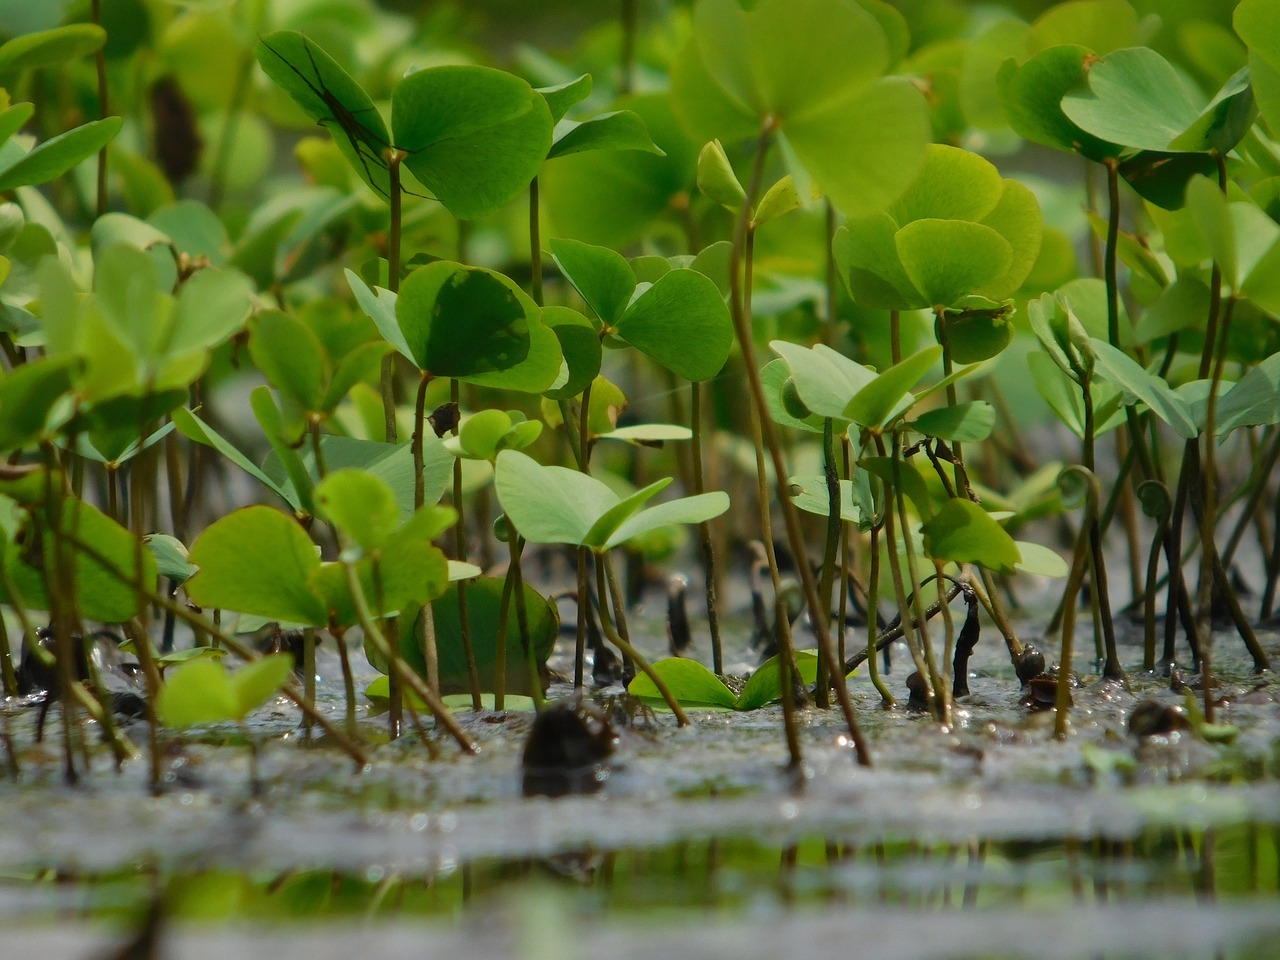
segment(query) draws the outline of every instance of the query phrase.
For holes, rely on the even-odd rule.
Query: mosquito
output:
[[[294,73],[329,113],[316,109],[314,105],[299,104],[337,139],[335,128],[339,129],[362,166],[365,181],[384,199],[390,200],[389,184],[390,174],[386,153],[396,148],[362,121],[357,114],[377,113],[372,105],[353,112],[325,85],[324,76],[314,55],[311,42],[304,37],[303,45],[315,77],[315,82],[281,53],[260,37],[263,46]],[[387,186],[383,186],[381,177],[375,180],[369,164],[386,174]],[[408,190],[404,191],[414,196],[422,196]]]

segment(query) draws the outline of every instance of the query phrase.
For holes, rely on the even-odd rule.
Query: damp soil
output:
[[[837,710],[802,713],[804,770],[788,773],[779,707],[744,713],[691,712],[690,728],[616,700],[601,705],[617,741],[593,769],[591,791],[557,798],[524,795],[521,762],[533,717],[519,712],[458,714],[481,752],[464,758],[446,738],[435,739],[436,760],[414,735],[387,743],[383,719],[361,711],[373,763],[358,773],[338,750],[301,735],[296,714],[282,699],[253,715],[249,732],[261,740],[262,794],[251,795],[244,732],[231,726],[201,729],[167,744],[164,793],[150,796],[142,761],[114,773],[104,753],[80,787],[61,784],[55,721],[43,746],[34,744],[34,710],[15,701],[5,705],[23,776],[0,782],[0,939],[2,956],[103,957],[141,935],[158,937],[158,956],[200,958],[260,952],[265,937],[277,958],[370,956],[715,957],[849,953],[881,957],[1280,957],[1280,689],[1270,676],[1253,677],[1232,636],[1218,640],[1220,721],[1239,728],[1231,743],[1211,743],[1176,728],[1140,740],[1129,733],[1129,715],[1145,700],[1176,709],[1185,699],[1164,677],[1131,675],[1126,687],[1083,676],[1067,742],[1052,739],[1052,713],[1026,710],[1011,666],[989,637],[979,644],[955,729],[945,733],[924,714],[884,710],[864,674],[850,681],[876,764],[858,767]],[[337,657],[320,657],[320,703],[336,722],[343,717]],[[899,651],[890,680],[905,702],[906,657]],[[1280,657],[1280,634],[1263,634],[1269,654]],[[657,653],[660,625],[646,639]]]

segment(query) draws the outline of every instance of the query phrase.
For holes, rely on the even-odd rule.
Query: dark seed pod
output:
[[[1024,686],[1045,672],[1046,662],[1043,653],[1033,645],[1028,642],[1024,647],[1016,665],[1016,673],[1019,680]]]
[[[1038,676],[1032,678],[1025,684],[1023,694],[1020,701],[1020,705],[1032,711],[1037,711],[1053,709],[1056,705],[1058,679],[1056,675],[1043,673]],[[1069,699],[1068,706],[1074,705]]]
[[[914,712],[926,712],[930,710],[928,685],[922,675],[917,671],[910,674],[906,679],[906,685],[908,692],[908,698],[907,709]]]
[[[688,617],[686,598],[687,581],[684,576],[677,574],[671,577],[668,583],[667,614],[667,632],[671,656],[684,656],[692,645],[692,635]]]
[[[1190,720],[1181,706],[1164,704],[1152,699],[1146,699],[1137,704],[1132,711],[1128,723],[1128,732],[1131,736],[1142,739],[1158,736],[1163,736],[1191,729]]]
[[[609,775],[609,761],[617,742],[616,732],[603,713],[593,704],[577,697],[548,705],[536,718],[525,745],[522,757],[522,793],[526,796],[547,796],[554,797],[595,793],[602,788]]]
[[[171,75],[164,75],[152,85],[149,92],[154,125],[153,149],[158,164],[171,184],[179,184],[198,169],[204,145],[197,126],[195,110],[178,83]]]

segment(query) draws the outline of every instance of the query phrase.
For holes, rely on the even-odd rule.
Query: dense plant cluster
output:
[[[1280,558],[1275,464],[1280,451],[1280,6],[1268,0],[1162,6],[1102,0],[997,7],[848,0],[704,0],[654,11],[637,4],[563,49],[516,48],[501,69],[486,63],[447,14],[410,20],[362,0],[316,3],[117,0],[84,8],[49,3],[0,22],[0,192],[0,455],[0,667],[7,696],[38,672],[68,718],[96,717],[119,759],[135,749],[113,727],[111,694],[86,650],[122,643],[137,659],[155,764],[157,729],[244,717],[278,689],[362,763],[356,705],[363,694],[386,704],[393,734],[424,711],[469,750],[444,698],[462,691],[464,709],[544,701],[557,606],[525,580],[523,550],[559,544],[576,574],[575,687],[616,648],[636,694],[670,706],[756,707],[780,698],[792,761],[801,759],[794,714],[803,699],[838,704],[861,763],[872,761],[844,675],[865,662],[884,706],[896,703],[875,653],[901,636],[915,665],[911,699],[948,725],[980,621],[993,622],[1021,679],[1043,674],[1044,657],[1016,635],[1008,599],[1024,574],[1065,583],[1045,646],[1063,666],[1040,678],[1065,736],[1075,622],[1086,585],[1103,675],[1195,663],[1212,723],[1213,615],[1227,618],[1260,671],[1269,665],[1253,626],[1275,610]],[[711,666],[677,658],[652,663],[632,644],[618,555],[638,565],[684,548],[701,566]],[[755,548],[771,659],[739,694],[723,683],[723,579]],[[336,640],[348,689],[345,731],[314,707],[315,646]],[[1143,620],[1143,663],[1123,663],[1116,635],[1122,592]],[[295,649],[300,681],[278,655],[229,672],[220,657],[254,661],[253,631]],[[357,692],[348,659],[352,637],[386,679]],[[817,651],[795,650],[793,597],[806,608]],[[1232,573],[1244,554],[1259,604],[1242,601]],[[68,774],[78,770],[77,722],[61,723]],[[1049,539],[1048,517],[1068,532],[1065,560]],[[1070,444],[1027,442],[1051,423]]]

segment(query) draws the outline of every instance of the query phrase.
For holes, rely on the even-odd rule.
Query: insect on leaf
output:
[[[370,188],[384,198],[390,197],[390,179],[384,152],[391,146],[390,135],[384,121],[366,91],[328,54],[301,34],[293,31],[280,31],[262,36],[255,47],[255,55],[264,72],[283,88],[306,114],[330,132],[343,155]]]

